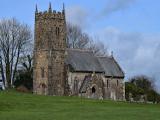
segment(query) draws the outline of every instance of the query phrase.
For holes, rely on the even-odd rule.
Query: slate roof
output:
[[[74,49],[69,49],[68,48],[67,53],[66,63],[72,66],[72,68],[76,71],[94,72],[92,71],[96,72],[104,72],[104,71],[101,66],[98,59],[95,57],[91,51],[80,50]]]
[[[113,57],[98,57],[94,56],[94,54],[90,51],[81,50],[77,49],[67,49],[67,54],[66,54],[67,56],[65,61],[66,63],[67,64],[71,66],[75,72],[94,72],[92,71],[96,72],[105,73],[105,76],[116,77],[124,77],[124,74],[122,70],[116,61]]]
[[[120,77],[124,77],[124,74],[122,70],[119,65],[113,57],[98,57],[99,63],[100,61],[101,66],[104,70],[105,72],[105,76],[109,76]]]

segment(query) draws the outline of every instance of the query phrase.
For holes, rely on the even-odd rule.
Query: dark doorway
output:
[[[92,93],[95,93],[96,91],[95,87],[92,87]]]

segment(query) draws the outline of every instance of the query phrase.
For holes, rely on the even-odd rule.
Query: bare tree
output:
[[[30,90],[34,89],[33,88],[33,55],[29,55],[31,54],[27,55],[26,55],[20,58],[19,62],[21,66],[21,68],[17,70],[15,79],[14,83],[15,87],[24,86]]]
[[[22,24],[15,19],[13,18],[11,19],[4,19],[0,21],[0,50],[1,48],[0,54],[2,58],[2,61],[4,69],[5,79],[6,87],[12,87],[15,76],[17,70],[17,66],[19,62],[19,59],[23,52],[25,52],[27,47],[27,43],[28,44],[28,46],[32,39],[32,34],[31,30],[26,24]]]
[[[24,71],[32,74],[33,68],[33,55],[31,54],[27,54],[29,55],[25,55],[21,57],[20,58],[19,62],[22,68],[19,70],[23,70]]]
[[[108,54],[108,50],[106,46],[100,41],[98,37],[95,37],[93,41],[93,39],[90,39],[90,41],[88,45],[87,49],[91,50],[96,56],[107,56]]]
[[[67,25],[67,47],[70,48],[75,48],[84,49],[89,42],[89,38],[90,39],[88,35],[89,34],[87,34],[83,32],[82,31],[80,27],[75,25],[73,25],[69,23]]]
[[[85,49],[90,50],[97,56],[106,56],[107,54],[107,47],[101,42],[100,41],[98,38],[99,37],[95,37],[94,39],[90,37],[87,33],[83,32],[81,28],[79,26],[71,24],[72,23],[68,23],[67,26],[67,46],[68,48],[72,48]]]

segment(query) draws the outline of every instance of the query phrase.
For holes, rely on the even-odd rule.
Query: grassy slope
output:
[[[74,97],[62,97],[44,96],[40,96],[36,95],[19,93],[15,92],[0,92],[0,120],[160,120],[160,105],[154,105],[134,104],[130,104],[121,102],[105,101],[93,100],[76,98]]]

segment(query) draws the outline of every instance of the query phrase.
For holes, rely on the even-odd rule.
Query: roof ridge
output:
[[[98,58],[114,58],[111,56],[95,56]]]
[[[70,50],[83,52],[93,52],[91,50],[85,49],[73,48],[68,48],[65,50]]]

